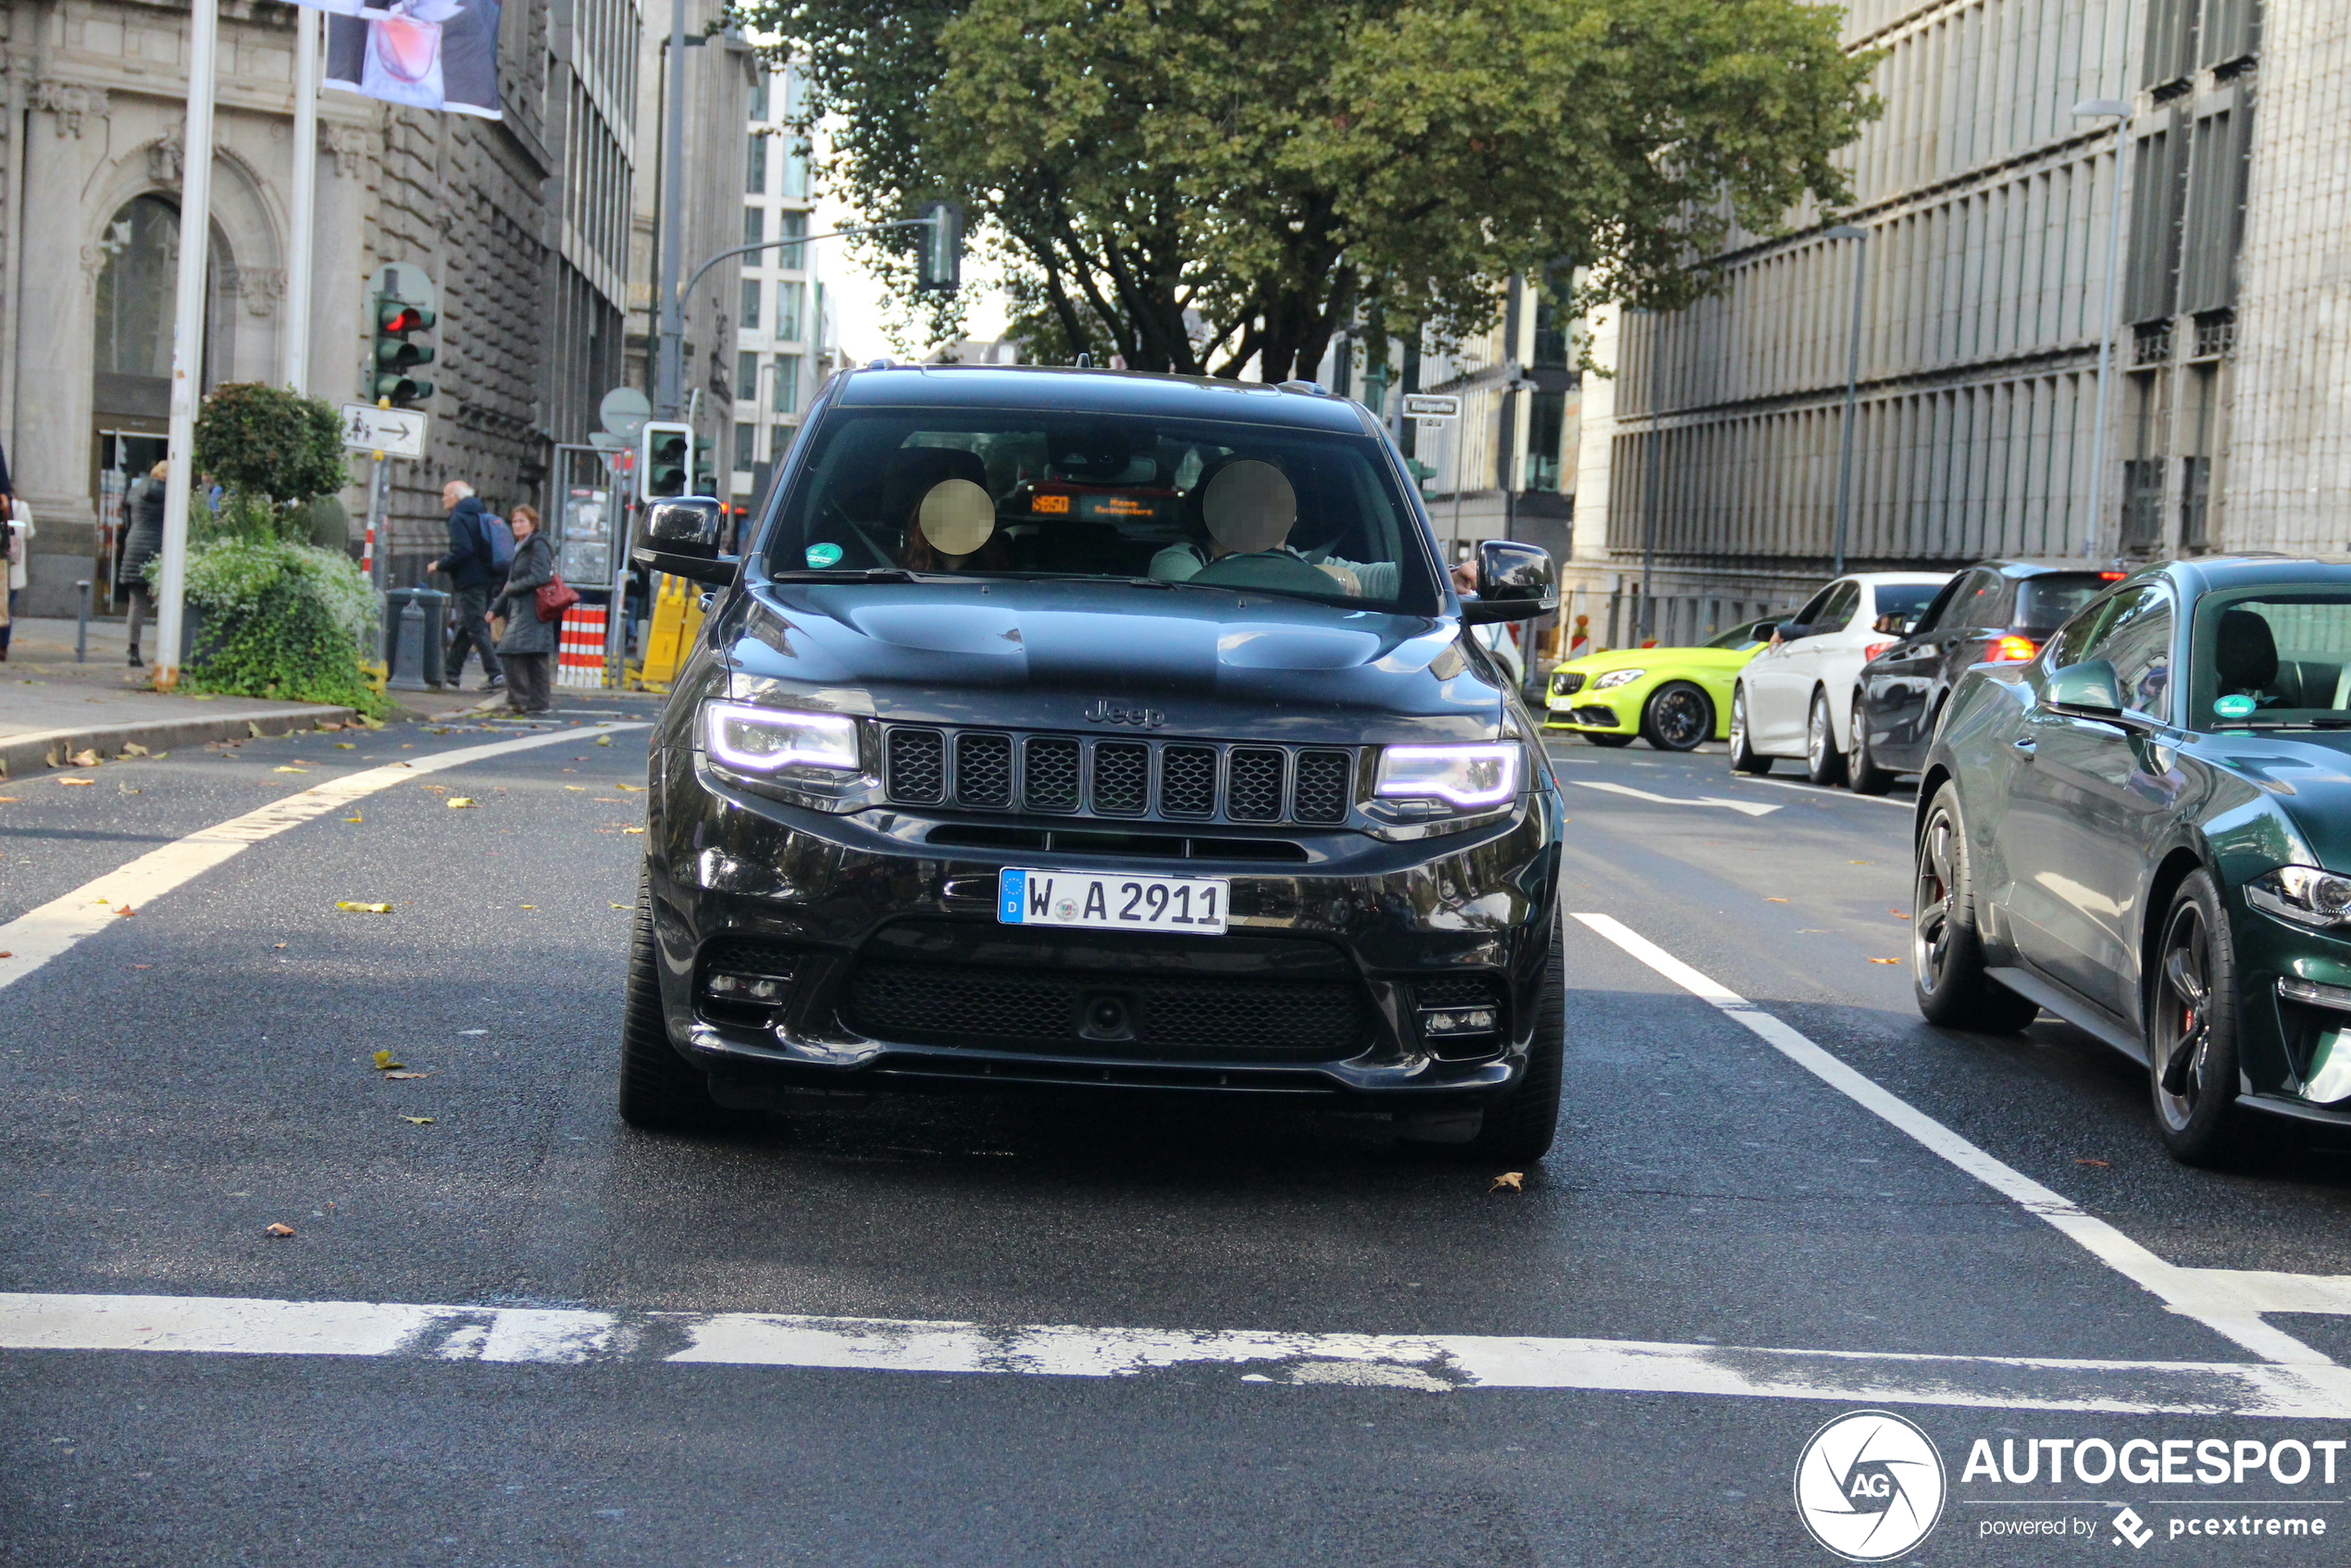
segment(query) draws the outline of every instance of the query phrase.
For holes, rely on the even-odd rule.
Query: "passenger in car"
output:
[[[1349,596],[1394,597],[1399,570],[1393,562],[1358,563],[1329,555],[1312,562],[1287,542],[1299,513],[1295,489],[1279,467],[1256,459],[1228,458],[1206,470],[1187,499],[1187,519],[1195,539],[1162,549],[1151,562],[1150,574],[1154,579],[1302,593],[1329,594],[1334,583]]]
[[[931,573],[1008,569],[1011,564],[997,530],[994,503],[986,486],[986,467],[976,454],[958,449],[912,448],[900,451],[882,488],[882,521],[903,530],[897,563],[910,570]]]

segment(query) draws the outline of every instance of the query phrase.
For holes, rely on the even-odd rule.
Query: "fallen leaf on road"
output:
[[[608,900],[610,909],[617,910],[621,910],[625,911],[630,909],[632,906],[619,902],[610,902]]]
[[[255,739],[265,738],[257,724],[248,721],[247,727],[250,738]]]
[[[645,787],[624,783],[616,783],[611,786],[626,792],[645,792]]]
[[[342,819],[346,823],[356,824],[364,822],[363,815],[355,814],[354,815]]]
[[[1502,1191],[1523,1192],[1523,1172],[1507,1172],[1494,1176],[1488,1192]]]
[[[434,1118],[428,1116],[418,1116],[404,1115],[400,1118],[413,1125],[432,1125]]]
[[[1785,903],[1791,902],[1788,898],[1781,897],[1767,897],[1765,902],[1770,902]]]
[[[646,830],[641,827],[627,827],[622,829],[623,833],[628,835],[642,835]]]
[[[450,797],[444,803],[451,809],[460,809],[474,808],[477,804],[470,797]]]
[[[265,1228],[265,1234],[279,1238],[292,1238],[297,1234],[293,1228],[281,1223],[273,1223]]]
[[[320,731],[330,732],[340,731],[344,728],[341,723],[331,722],[320,722],[316,728]]]
[[[130,966],[134,969],[147,969],[152,967],[153,965],[149,964],[134,964]]]
[[[379,1070],[388,1070],[404,1067],[404,1064],[394,1059],[394,1054],[389,1051],[379,1051],[373,1053],[373,1065]]]
[[[536,911],[539,906],[525,903],[518,906],[521,910],[531,911]]]
[[[0,803],[20,803],[20,798],[17,797],[4,796],[0,796]]]
[[[616,798],[598,797],[593,797],[593,803],[627,803]]]
[[[383,1075],[387,1079],[397,1080],[413,1080],[425,1078],[434,1075],[438,1069],[424,1071],[388,1071]]]
[[[280,942],[272,945],[274,950],[282,950],[287,948],[290,944],[283,942]]]
[[[575,792],[586,792],[586,788],[579,786],[571,786],[567,785],[563,787],[566,791]]]
[[[73,765],[90,767],[100,765],[103,760],[94,750],[86,749],[71,755],[70,760]]]
[[[0,951],[0,959],[6,959],[14,957],[12,952]]]
[[[2098,1159],[2076,1159],[2074,1163],[2081,1165],[2110,1168],[2110,1162]]]
[[[1876,964],[1898,964],[1903,961],[1898,958],[1890,958],[1870,957],[1867,962]]]
[[[1887,913],[1894,918],[1907,920],[1910,918],[1909,913],[1897,909],[1889,909]]]
[[[388,902],[367,902],[354,901],[337,901],[334,907],[340,911],[377,914],[389,914],[393,912],[393,906]]]
[[[69,786],[88,786],[95,784],[93,779],[76,778],[59,778],[56,781],[59,785]]]
[[[126,786],[118,786],[118,793],[125,795],[133,795],[143,793],[143,790]]]
[[[289,765],[280,765],[273,768],[272,771],[278,773],[301,774],[310,771],[306,768]]]
[[[129,917],[134,915],[136,912],[134,908],[127,905],[117,910],[117,915],[123,917]]]
[[[612,743],[609,736],[599,736],[594,743],[600,746],[608,746]]]
[[[145,757],[151,754],[148,749],[136,743],[125,743],[121,749],[120,754],[127,757]]]
[[[334,743],[335,749],[352,750],[355,748],[355,743],[339,741]]]
[[[1854,860],[1847,863],[1857,865],[1866,865],[1874,864],[1872,861]]]

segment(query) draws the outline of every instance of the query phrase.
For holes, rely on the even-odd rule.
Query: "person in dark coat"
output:
[[[542,622],[537,616],[536,590],[556,577],[552,544],[541,529],[536,510],[526,505],[515,507],[509,521],[516,537],[515,555],[504,586],[491,606],[493,613],[504,616],[504,629],[497,649],[506,663],[509,709],[516,714],[543,714],[552,711],[552,678],[560,622]]]
[[[451,479],[443,488],[442,500],[448,512],[449,552],[432,563],[432,569],[447,574],[453,584],[450,623],[454,631],[446,677],[449,685],[459,686],[467,653],[478,649],[486,678],[481,691],[497,691],[504,681],[486,620],[487,605],[499,582],[481,504],[469,482]]]
[[[123,543],[115,585],[128,599],[128,666],[136,668],[144,665],[141,645],[144,623],[154,608],[145,573],[147,566],[161,551],[168,464],[158,460],[128,497],[131,520]]]

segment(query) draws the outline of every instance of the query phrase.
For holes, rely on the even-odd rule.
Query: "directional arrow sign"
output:
[[[384,409],[369,404],[346,404],[342,406],[342,438],[345,449],[382,453],[388,455],[419,460],[425,454],[428,416],[424,411],[409,409]]]

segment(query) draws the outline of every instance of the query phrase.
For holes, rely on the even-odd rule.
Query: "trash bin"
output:
[[[420,587],[392,590],[387,595],[384,623],[386,665],[389,671],[388,689],[406,691],[439,690],[444,685],[444,638],[450,595],[435,590]]]

